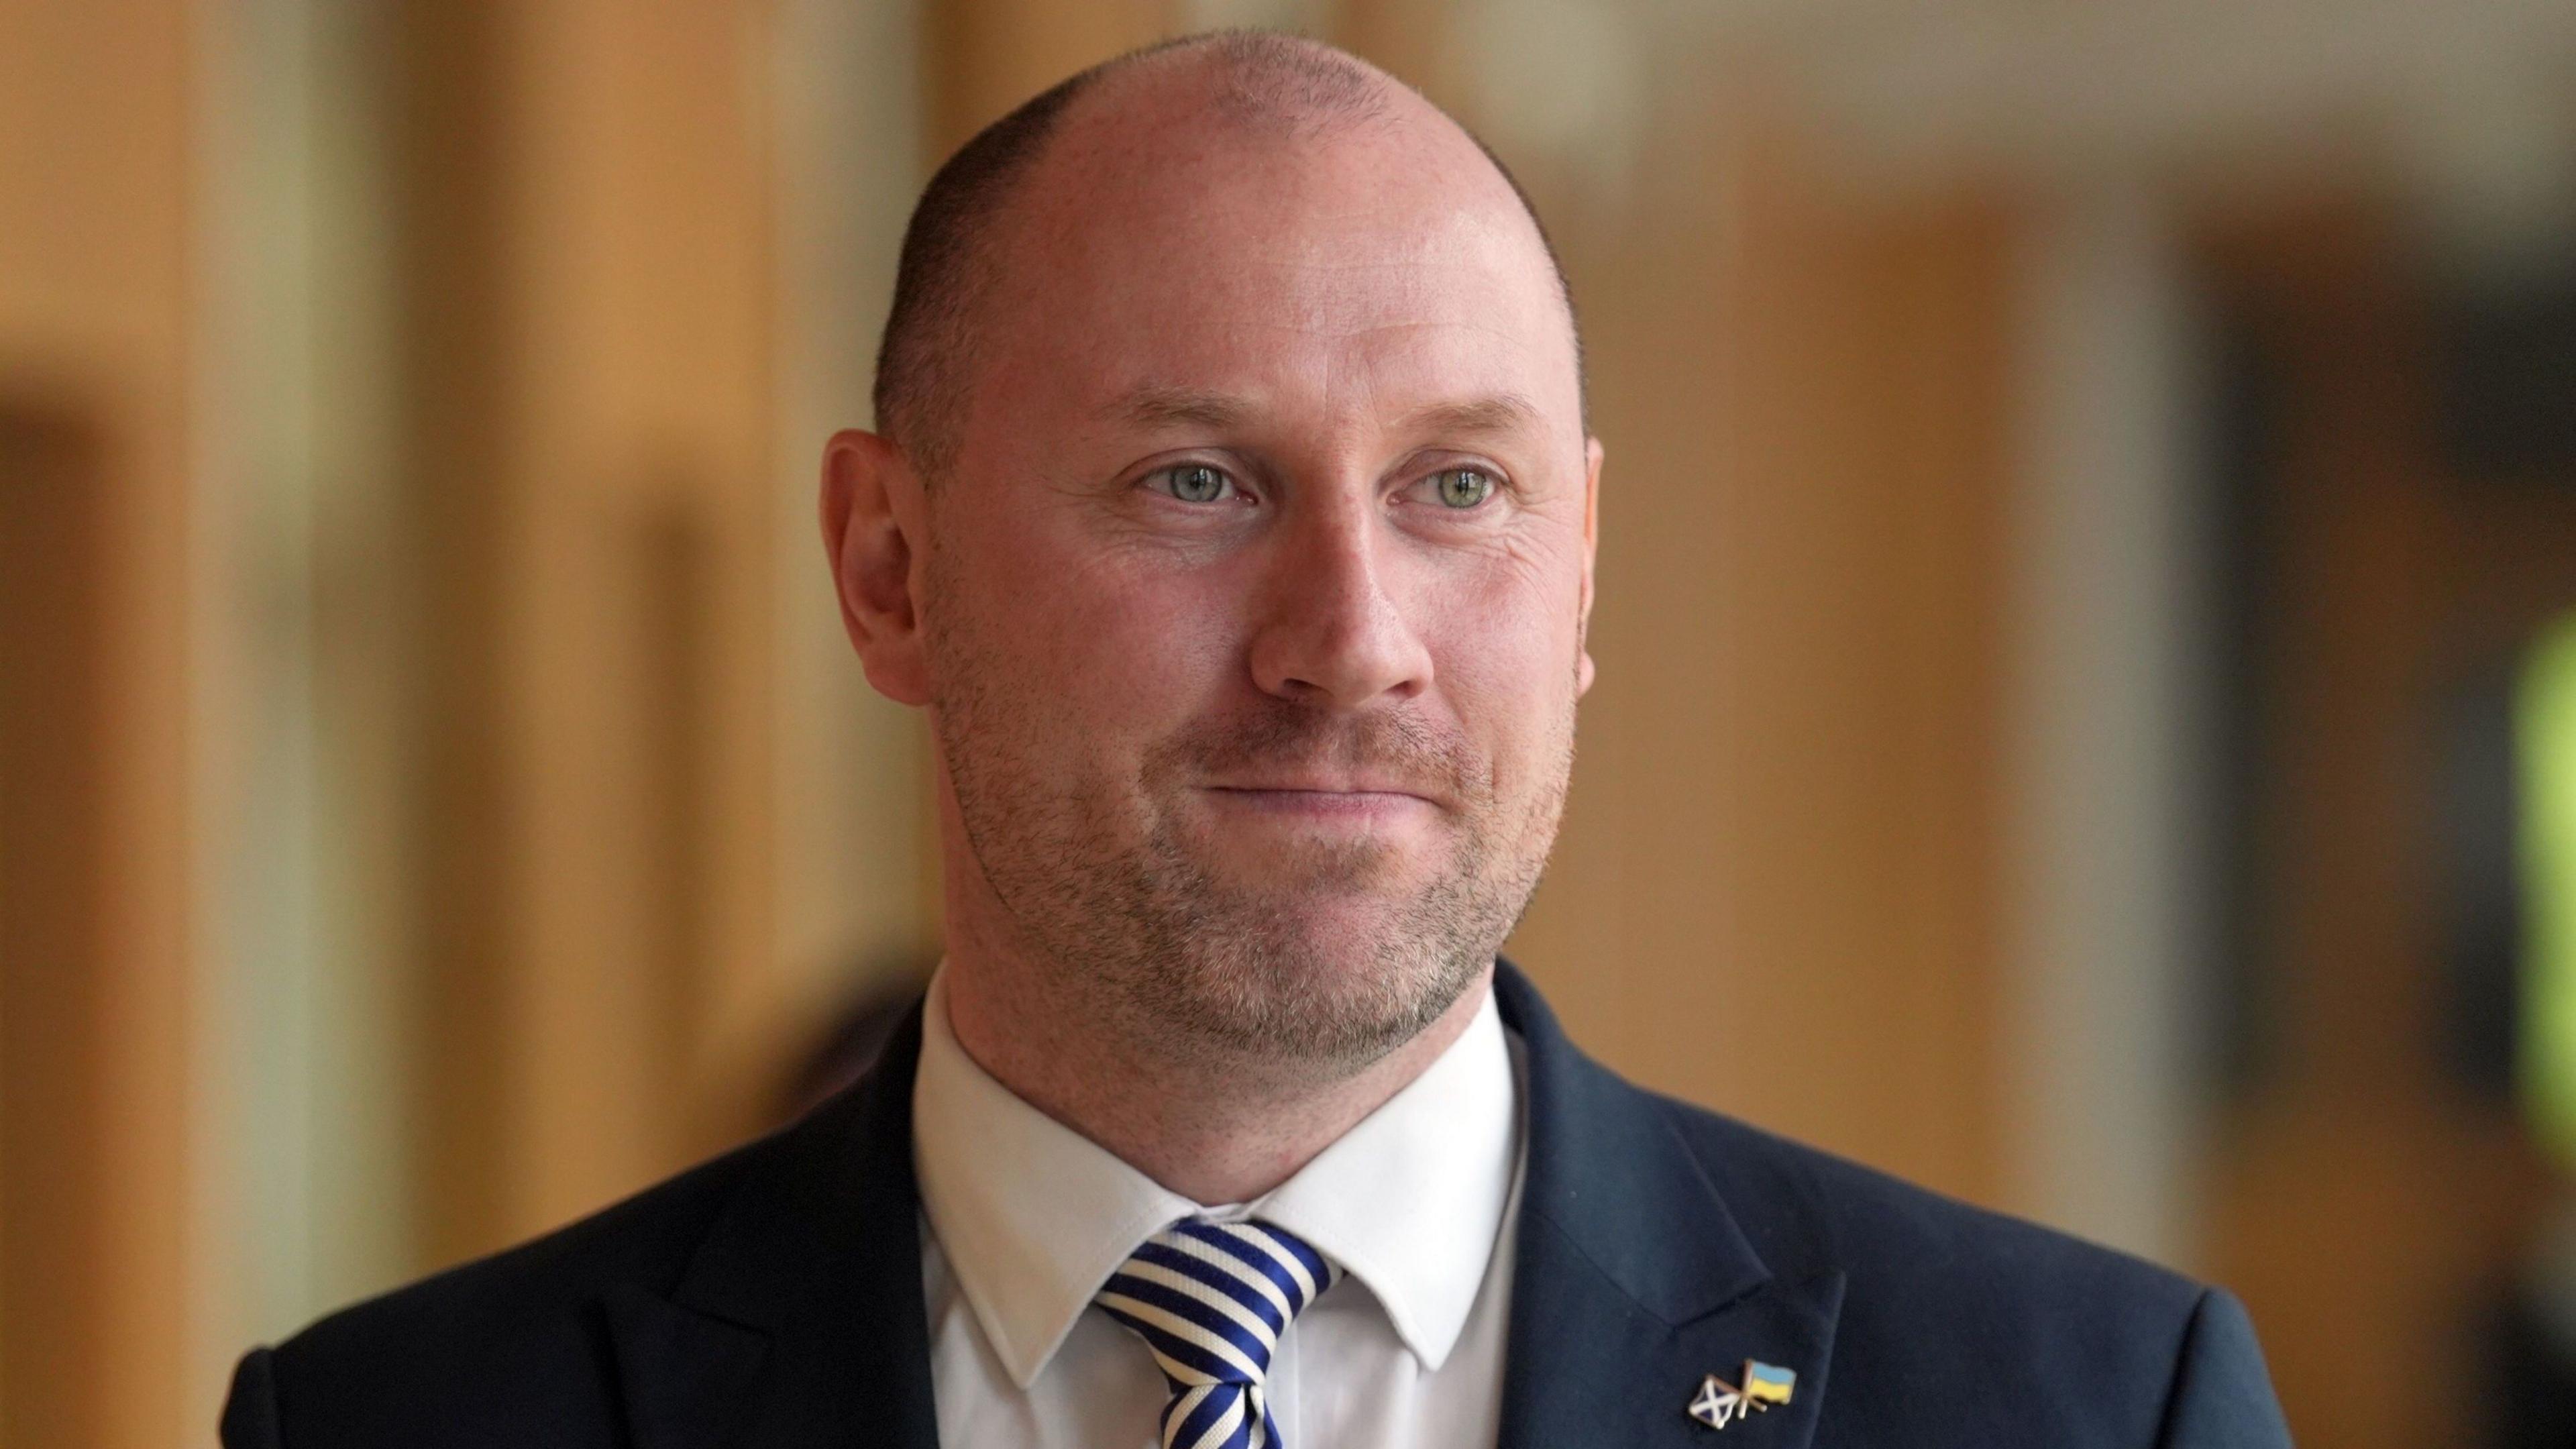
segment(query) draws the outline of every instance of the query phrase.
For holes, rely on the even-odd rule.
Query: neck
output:
[[[1170,1191],[1207,1206],[1249,1202],[1278,1186],[1427,1069],[1470,1025],[1490,988],[1490,971],[1421,1032],[1376,1060],[1340,1071],[1285,1066],[1264,1060],[1227,1064],[1202,1055],[1140,1051],[1132,1034],[1083,1010],[1043,983],[1065,980],[1065,966],[1025,959],[1008,944],[953,917],[942,983],[951,1030],[970,1058],[1015,1095],[1114,1154]]]

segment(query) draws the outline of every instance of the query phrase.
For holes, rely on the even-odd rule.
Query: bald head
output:
[[[894,298],[879,350],[874,397],[877,430],[905,452],[926,477],[937,478],[953,464],[994,296],[1013,248],[1043,205],[1032,196],[1076,163],[1061,157],[1069,149],[1096,168],[1184,132],[1218,143],[1310,147],[1346,131],[1429,131],[1432,156],[1448,141],[1451,158],[1487,168],[1513,199],[1546,260],[1572,336],[1572,305],[1563,270],[1525,193],[1492,151],[1402,83],[1333,46],[1295,36],[1239,31],[1187,37],[1129,53],[1077,74],[1033,98],[974,136],[936,172],[916,207],[903,240]]]

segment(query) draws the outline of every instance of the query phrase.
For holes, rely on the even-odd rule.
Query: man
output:
[[[836,436],[826,457],[822,519],[847,626],[870,681],[934,722],[950,939],[928,999],[868,1078],[794,1127],[533,1245],[346,1312],[243,1362],[224,1424],[233,1448],[420,1445],[1401,1446],[2255,1446],[2287,1443],[2249,1326],[2235,1301],[2140,1263],[1971,1210],[1625,1085],[1571,1048],[1528,983],[1494,956],[1531,895],[1558,823],[1583,689],[1601,447],[1586,435],[1573,315],[1536,218],[1478,144],[1420,98],[1336,50],[1278,37],[1230,35],[1149,51],[1075,78],[975,138],[934,180],[912,222],[881,358],[877,432]]]

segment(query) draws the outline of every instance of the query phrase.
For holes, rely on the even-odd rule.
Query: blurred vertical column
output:
[[[70,1448],[176,1442],[197,1425],[180,1404],[186,1265],[185,1025],[190,1004],[188,949],[197,926],[188,838],[194,803],[187,659],[196,513],[190,493],[189,7],[160,0],[76,4],[0,2],[0,1442]]]
[[[1185,18],[1175,0],[945,0],[925,7],[925,73],[935,164],[990,121],[1080,69],[1170,34]]]
[[[2213,844],[2205,801],[2213,707],[2203,661],[2213,597],[2209,511],[2201,495],[2199,352],[2190,282],[2165,206],[2142,180],[2111,177],[2057,189],[2019,262],[2023,329],[2017,367],[2024,466],[2016,494],[2011,759],[2012,1012],[2008,1042],[2016,1145],[2010,1200],[2018,1210],[2162,1261],[2188,1262],[2198,1249],[2199,1135],[2208,1052],[2193,1024],[2213,1019],[2210,1002],[2196,999],[2197,963],[2214,950],[2203,859]]]
[[[717,1146],[756,1121],[766,1092],[778,978],[773,919],[776,534],[772,499],[773,193],[766,11],[715,1],[646,7],[552,0],[513,8],[407,3],[391,23],[401,266],[402,463],[424,586],[418,765],[418,1080],[427,1257],[437,1261],[499,1245],[601,1203]]]
[[[927,928],[920,731],[908,712],[871,704],[847,655],[813,529],[814,461],[829,427],[864,421],[868,360],[918,159],[917,25],[908,6],[478,7],[238,0],[210,25],[211,412],[221,580],[204,633],[205,713],[225,727],[210,883],[223,923],[208,942],[210,1167],[223,1186],[206,1255],[222,1305],[200,1349],[211,1361],[357,1295],[556,1224],[767,1123],[793,1061],[871,961],[917,960]]]
[[[197,1167],[191,1268],[206,1301],[192,1328],[190,1402],[209,1406],[241,1347],[401,1275],[415,1260],[407,1118],[406,790],[419,589],[392,442],[385,145],[374,88],[379,34],[354,0],[235,0],[199,10],[195,211],[199,537],[203,539],[191,668],[202,806],[194,826],[207,919],[196,946],[190,1130]]]
[[[506,533],[528,467],[510,457],[517,438],[509,252],[512,175],[504,13],[498,6],[399,4],[384,9],[375,84],[385,122],[390,201],[387,226],[394,301],[389,469],[418,622],[403,669],[411,705],[403,782],[395,802],[413,849],[397,910],[410,957],[404,1014],[410,1029],[413,1152],[419,1161],[421,1256],[439,1262],[497,1243],[509,1230],[510,1050],[500,1037],[513,961],[519,842],[512,839],[514,754],[504,624],[509,615]]]
[[[774,44],[777,146],[774,508],[779,654],[776,721],[777,934],[786,1009],[817,1024],[848,1008],[853,993],[878,984],[861,978],[917,970],[936,938],[938,874],[926,728],[918,715],[869,689],[846,636],[819,537],[817,497],[821,444],[837,428],[869,425],[875,358],[904,225],[927,166],[923,14],[915,0],[778,0]]]

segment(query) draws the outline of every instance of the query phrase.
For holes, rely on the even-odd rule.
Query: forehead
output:
[[[1026,425],[1034,412],[1090,407],[1149,388],[1204,388],[1287,405],[1325,405],[1354,415],[1494,392],[1531,398],[1544,416],[1579,434],[1579,400],[1571,325],[1542,241],[1509,186],[1462,132],[1406,114],[1294,128],[1249,128],[1217,118],[1156,113],[1150,103],[1141,115],[1075,116],[1037,169],[1001,243],[999,276],[988,301],[970,434],[987,424]]]

